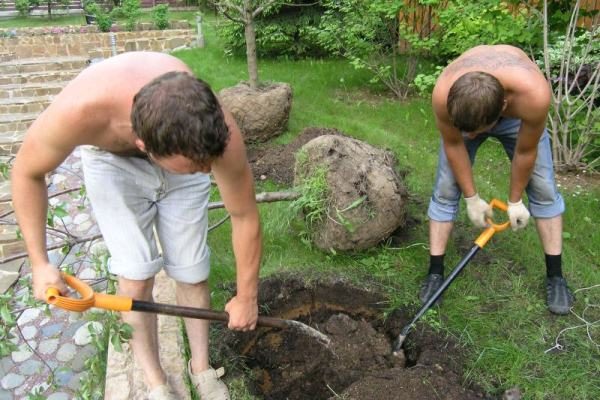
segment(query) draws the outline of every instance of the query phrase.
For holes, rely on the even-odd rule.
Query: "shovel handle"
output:
[[[45,292],[46,302],[70,311],[82,312],[92,308],[100,308],[115,311],[131,311],[132,303],[132,299],[127,297],[114,295],[109,295],[101,293],[95,293],[91,287],[84,282],[73,276],[62,272],[62,277],[67,285],[79,292],[80,298],[74,298],[61,295],[57,288],[53,287],[49,287]]]
[[[481,248],[483,248],[491,238],[496,232],[500,232],[506,230],[510,225],[510,221],[505,222],[501,224],[496,224],[490,217],[487,220],[489,226],[485,229],[475,241],[475,244]],[[508,208],[507,204],[497,199],[492,199],[490,203],[490,207],[506,212]]]

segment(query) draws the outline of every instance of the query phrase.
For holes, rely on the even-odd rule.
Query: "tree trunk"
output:
[[[258,86],[259,79],[258,76],[257,58],[256,47],[256,34],[255,30],[254,21],[250,10],[246,9],[245,22],[245,34],[247,58],[248,69],[249,79],[250,86],[255,90]]]

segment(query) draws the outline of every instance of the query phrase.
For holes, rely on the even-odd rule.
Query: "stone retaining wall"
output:
[[[171,24],[173,29],[161,30],[150,30],[153,24],[147,23],[139,24],[139,30],[130,32],[121,30],[117,25],[112,33],[98,32],[97,26],[73,26],[46,28],[14,29],[0,30],[0,62],[20,59],[44,57],[79,56],[94,58],[109,57],[111,53],[111,35],[115,36],[118,53],[135,50],[156,51],[171,51],[178,48],[194,46],[196,37],[195,29],[190,29],[188,21],[178,21]]]

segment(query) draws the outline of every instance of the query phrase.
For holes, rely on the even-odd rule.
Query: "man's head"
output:
[[[489,127],[499,119],[505,107],[504,89],[498,79],[488,73],[475,71],[466,73],[456,80],[450,89],[447,100],[447,110],[453,125],[462,131],[467,132],[475,132],[484,128]]]
[[[217,99],[208,84],[186,72],[174,71],[159,76],[144,86],[134,97],[131,115],[132,128],[139,139],[138,146],[156,160],[167,159],[187,159],[191,165],[209,166],[212,160],[222,155],[228,142],[230,135],[224,120],[224,116]]]

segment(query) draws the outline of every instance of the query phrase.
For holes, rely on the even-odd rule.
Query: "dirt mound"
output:
[[[327,128],[310,127],[303,130],[290,144],[280,145],[268,143],[258,144],[248,144],[247,149],[247,156],[252,169],[255,180],[262,180],[269,179],[277,183],[288,186],[292,186],[294,177],[295,154],[303,145],[316,137],[324,135],[343,135],[343,133],[335,129]]]
[[[462,370],[461,349],[449,340],[428,330],[416,329],[405,341],[406,358],[392,356],[392,342],[411,315],[401,311],[393,312],[386,321],[382,320],[384,297],[371,289],[358,288],[340,279],[320,279],[314,282],[305,282],[295,278],[278,277],[262,280],[259,303],[270,311],[271,316],[298,320],[314,327],[329,336],[332,344],[327,348],[302,332],[290,329],[284,331],[260,329],[250,333],[239,333],[223,330],[221,347],[225,353],[241,355],[253,380],[251,386],[257,396],[270,400],[309,400],[360,399],[387,400],[444,398],[465,400],[487,398],[478,388],[462,387]]]
[[[362,250],[375,246],[405,224],[407,192],[402,179],[396,170],[397,161],[391,152],[374,147],[362,141],[347,137],[332,135],[324,135],[311,140],[302,147],[302,157],[297,159],[295,166],[295,183],[300,184],[310,180],[324,171],[327,188],[325,210],[321,211],[324,215],[312,224],[313,243],[322,250],[352,251]]]
[[[292,91],[291,86],[285,83],[275,83],[254,90],[248,85],[242,83],[230,88],[223,89],[219,93],[219,99],[227,109],[231,112],[240,128],[246,141],[251,142],[258,142],[265,141],[280,134],[286,129],[292,104]]]

